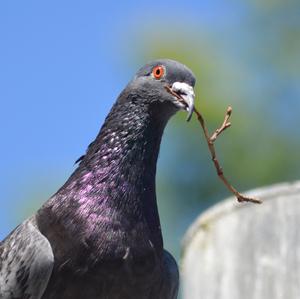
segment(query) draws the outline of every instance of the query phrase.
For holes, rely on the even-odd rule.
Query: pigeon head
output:
[[[194,99],[195,95],[194,93],[195,77],[191,70],[184,65],[176,61],[167,59],[159,59],[151,62],[142,67],[136,74],[132,81],[129,84],[127,90],[130,89],[132,93],[136,92],[139,96],[139,100],[137,104],[156,107],[156,113],[162,112],[162,114],[168,112],[173,113],[180,109],[188,111],[188,121],[191,117],[194,109]],[[132,100],[135,101],[134,97],[128,97]]]

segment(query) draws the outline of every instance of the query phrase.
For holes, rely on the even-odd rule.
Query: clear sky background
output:
[[[234,126],[218,144],[225,168],[241,188],[248,189],[275,182],[298,179],[300,174],[299,160],[300,142],[299,134],[300,92],[300,8],[299,1],[165,1],[0,1],[0,112],[1,159],[0,178],[0,239],[6,236],[13,228],[38,207],[60,187],[75,168],[74,161],[84,153],[87,146],[97,134],[104,119],[117,96],[139,67],[150,59],[162,57],[177,59],[187,64],[197,75],[197,103],[214,126],[220,123],[227,104],[234,104]],[[228,195],[214,173],[201,133],[195,121],[188,128],[182,114],[170,123],[164,138],[159,162],[158,193],[166,245],[178,258],[180,240],[187,227],[204,208]]]
[[[1,106],[0,131],[1,135],[0,210],[0,238],[4,237],[15,225],[22,210],[26,208],[31,196],[36,198],[38,194],[50,196],[68,176],[74,168],[73,163],[85,150],[90,141],[94,138],[111,106],[119,93],[141,65],[145,63],[137,49],[141,46],[137,36],[143,30],[160,25],[164,31],[169,31],[172,35],[178,26],[188,27],[206,23],[206,26],[222,26],[223,22],[235,22],[234,11],[240,8],[221,1],[213,3],[209,1],[186,1],[175,3],[171,1],[118,1],[33,1],[1,1],[0,6],[0,96]],[[217,19],[220,24],[213,24]]]

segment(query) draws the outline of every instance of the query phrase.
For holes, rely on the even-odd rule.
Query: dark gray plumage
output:
[[[155,183],[156,165],[163,130],[169,118],[179,109],[185,109],[192,113],[194,96],[193,91],[195,80],[191,71],[180,63],[170,60],[157,60],[141,68],[133,79],[119,96],[94,142],[90,144],[86,154],[80,158],[78,167],[61,189],[40,208],[35,215],[21,224],[4,240],[0,243],[0,299],[87,299],[177,299],[179,274],[176,262],[170,254],[164,250],[156,201]]]

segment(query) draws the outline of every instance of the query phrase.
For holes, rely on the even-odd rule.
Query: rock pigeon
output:
[[[181,63],[167,59],[160,59],[147,64],[140,69],[118,97],[95,140],[89,146],[85,155],[80,158],[76,169],[64,185],[30,218],[26,220],[8,235],[0,244],[0,299],[173,299],[177,298],[179,280],[178,267],[173,257],[164,249],[156,199],[155,181],[157,161],[162,134],[169,118],[179,110],[188,110],[189,118],[193,114],[195,77],[191,71]]]

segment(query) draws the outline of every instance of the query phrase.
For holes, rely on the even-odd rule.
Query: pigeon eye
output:
[[[165,71],[163,66],[159,65],[159,66],[154,67],[152,71],[152,75],[153,75],[155,79],[159,79],[163,77]]]

